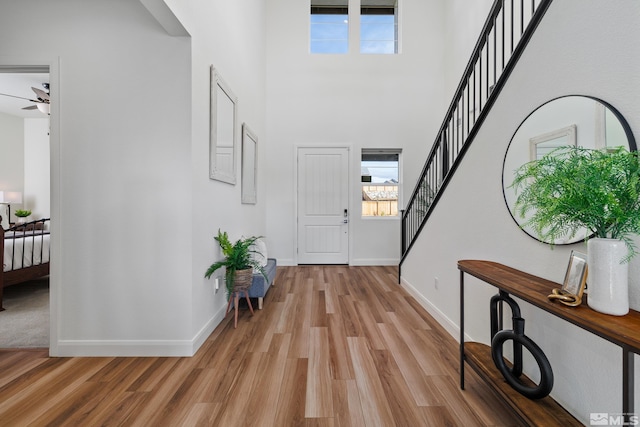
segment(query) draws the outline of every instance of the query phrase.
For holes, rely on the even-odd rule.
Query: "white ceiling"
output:
[[[49,73],[6,73],[0,72],[0,93],[31,99],[36,99],[36,95],[30,87],[33,87],[44,90],[42,83],[49,82]],[[38,110],[23,110],[22,108],[35,104],[26,100],[0,95],[0,113],[21,117],[30,117],[41,118],[46,116]]]

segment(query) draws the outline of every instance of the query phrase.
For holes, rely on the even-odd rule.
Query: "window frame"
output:
[[[400,24],[399,19],[399,0],[395,0],[393,5],[380,5],[376,6],[370,5],[360,5],[359,15],[360,19],[359,38],[359,53],[366,55],[395,55],[399,54],[399,38],[400,32],[399,28]],[[393,40],[369,40],[363,38],[363,30],[367,24],[363,24],[363,16],[369,16],[373,15],[393,16],[394,26],[393,31],[394,33]],[[382,43],[393,42],[393,52],[367,52],[363,51],[363,42],[368,43],[373,46],[375,42]]]
[[[364,220],[397,220],[401,219],[402,193],[403,182],[402,175],[402,148],[382,148],[378,149],[374,148],[362,148],[360,155],[360,180],[359,178],[360,189],[359,194],[360,218]],[[366,186],[378,185],[382,186],[385,183],[362,182],[362,169],[365,155],[397,155],[397,184],[390,184],[397,186],[397,213],[394,215],[364,215],[363,202],[366,202],[362,198],[363,188]]]
[[[357,36],[358,53],[362,55],[399,55],[401,43],[400,16],[401,0],[386,0],[384,5],[376,4],[372,5],[366,0],[360,0],[357,11],[349,7],[349,0],[335,0],[333,5],[313,3],[316,2],[325,3],[321,0],[310,0],[309,7],[309,53],[316,55],[342,55],[356,52],[352,47],[353,41]],[[381,15],[393,17],[393,39],[363,39],[363,29],[374,24],[363,24],[363,16]],[[341,31],[340,36],[345,38],[313,38],[316,31],[322,33],[317,26],[323,24],[319,22],[313,22],[313,15],[337,15],[343,17],[346,31]],[[376,51],[376,46],[389,46],[389,43],[393,43],[393,51],[383,49]],[[356,25],[355,33],[351,27],[352,17]],[[326,22],[326,24],[338,26],[339,22]],[[367,48],[374,47],[373,51]],[[386,23],[378,25],[390,25]]]
[[[350,49],[350,23],[349,8],[348,4],[343,6],[339,6],[335,5],[331,6],[319,5],[314,5],[312,0],[310,2],[309,25],[309,53],[316,55],[341,55],[348,54]],[[314,25],[319,25],[319,23],[313,23],[313,15],[334,15],[344,17],[346,29],[346,39],[331,39],[313,38]],[[335,42],[335,46],[340,46],[343,41],[345,44],[344,51],[340,50],[335,52],[327,51],[314,50],[314,42],[324,42]],[[334,23],[330,25],[336,25],[339,23]]]

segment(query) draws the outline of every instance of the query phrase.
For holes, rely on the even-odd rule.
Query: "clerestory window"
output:
[[[349,47],[349,42],[348,38],[349,30],[349,13],[347,0],[332,0],[328,4],[326,0],[311,0],[310,27],[310,49],[311,53],[338,54],[348,53]]]
[[[369,54],[394,54],[398,53],[398,7],[397,0],[362,0],[360,11],[360,53]]]
[[[398,0],[360,0],[359,35],[360,54],[399,54],[399,35]],[[347,54],[349,50],[349,32],[350,14],[348,0],[311,0],[310,7],[310,52],[316,54]]]

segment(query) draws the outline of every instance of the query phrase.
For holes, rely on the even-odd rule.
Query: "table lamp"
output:
[[[13,191],[0,191],[0,204],[7,204],[8,208],[8,216],[7,220],[11,223],[10,214],[10,203],[18,204],[22,203],[22,193]]]

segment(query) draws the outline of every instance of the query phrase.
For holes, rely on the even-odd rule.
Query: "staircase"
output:
[[[399,265],[399,276],[402,264],[417,238],[486,117],[531,37],[552,1],[553,0],[496,0],[493,5],[436,138],[411,197],[402,213],[401,229],[401,259]]]

